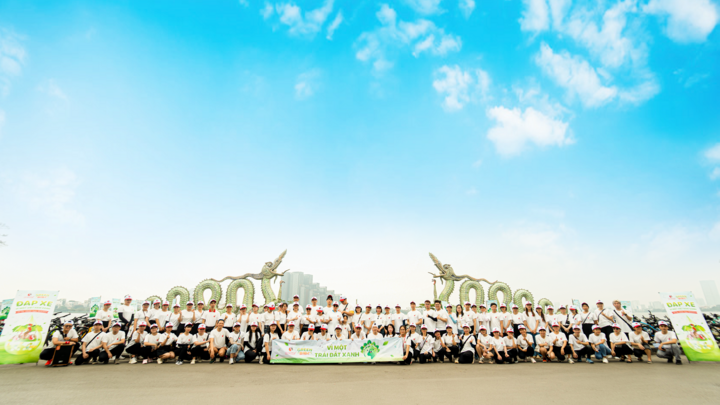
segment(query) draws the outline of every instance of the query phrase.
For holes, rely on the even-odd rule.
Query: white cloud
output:
[[[435,14],[440,12],[443,10],[439,7],[442,0],[404,0],[405,3],[419,13],[428,15],[431,14]]]
[[[720,167],[717,167],[711,172],[710,177],[711,180],[715,180],[720,179]]]
[[[536,63],[560,86],[566,89],[570,97],[577,96],[586,107],[596,107],[607,103],[617,96],[618,88],[603,86],[596,71],[587,61],[578,56],[571,56],[568,52],[555,53],[547,44],[543,43],[540,52],[536,58]]]
[[[338,11],[334,19],[329,26],[328,25],[326,39],[331,40],[334,34],[334,33],[343,21],[343,16],[342,11]]]
[[[466,191],[466,195],[468,195],[472,196],[473,195],[477,195],[478,193],[477,189],[474,187],[472,187]]]
[[[266,21],[268,19],[274,14],[274,7],[269,2],[265,2],[264,6],[260,11],[260,13]]]
[[[80,184],[79,180],[73,171],[66,168],[61,168],[41,175],[35,174],[30,174],[23,176],[22,180],[14,189],[16,195],[27,204],[30,209],[41,212],[57,222],[78,224],[82,225],[84,221],[84,216],[72,208],[76,194],[76,190]]]
[[[540,31],[547,30],[550,24],[548,4],[546,0],[523,0],[525,7],[522,13],[522,17],[519,21],[521,25],[521,29],[524,31]]]
[[[378,73],[391,68],[394,64],[390,60],[390,53],[399,49],[411,48],[413,56],[417,57],[424,52],[437,56],[443,56],[451,52],[459,51],[461,47],[461,41],[459,37],[451,34],[446,34],[443,29],[437,27],[430,20],[420,19],[410,22],[398,21],[396,11],[384,3],[376,14],[381,26],[372,31],[362,33],[357,41],[358,50],[355,55],[357,59],[364,62],[372,62],[374,70]]]
[[[682,255],[689,250],[699,241],[706,237],[699,234],[696,230],[692,230],[682,226],[677,226],[673,228],[663,229],[646,234],[643,238],[648,241],[646,256],[648,260],[657,261],[661,261],[676,258]]]
[[[464,105],[472,100],[475,96],[485,97],[488,91],[490,83],[489,75],[483,69],[477,69],[464,71],[457,65],[451,67],[446,65],[436,70],[435,75],[437,79],[433,81],[433,86],[438,93],[445,95],[443,106],[448,110],[457,110],[462,109]]]
[[[48,80],[40,84],[35,88],[39,91],[49,95],[49,96],[57,98],[63,100],[68,100],[66,95],[53,79],[48,79]]]
[[[248,7],[249,5],[249,1],[247,0],[239,0],[240,5],[245,6],[243,7]]]
[[[705,156],[709,161],[714,162],[720,162],[720,143],[718,143],[710,148],[705,152]]]
[[[459,7],[463,15],[466,19],[470,17],[470,16],[474,10],[476,5],[475,0],[459,0]]]
[[[518,108],[510,109],[499,106],[488,110],[487,115],[490,119],[496,121],[496,125],[488,131],[487,137],[495,146],[499,154],[507,157],[520,154],[525,148],[526,144],[531,143],[542,147],[549,146],[562,146],[574,143],[568,132],[568,124],[559,119],[547,115],[531,107],[526,108],[524,112]]]
[[[291,2],[285,3],[276,3],[274,9],[277,14],[280,23],[289,27],[289,32],[291,35],[304,36],[313,36],[319,32],[332,11],[334,0],[326,0],[321,7],[303,13],[302,9],[298,6]],[[266,19],[273,17],[273,9],[268,7],[271,4],[266,3],[260,14]]]
[[[23,37],[5,29],[0,29],[0,93],[4,96],[9,95],[11,79],[18,76],[22,73],[22,68],[25,63],[27,56],[25,49],[20,43]]]
[[[309,98],[315,94],[319,85],[318,80],[320,76],[320,70],[314,69],[307,72],[300,74],[297,79],[296,83],[294,87],[295,92],[295,96],[297,100],[304,100]]]
[[[675,42],[683,43],[696,42],[704,42],[709,34],[713,31],[718,22],[719,16],[718,8],[714,3],[709,0],[650,0],[643,8],[643,12],[654,15],[667,20],[666,35]]]

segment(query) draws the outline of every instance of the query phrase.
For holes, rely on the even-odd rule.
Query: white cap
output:
[[[141,321],[138,323],[138,327],[143,326],[147,326],[147,323],[145,321]]]
[[[464,305],[468,305],[468,306],[472,304],[468,301],[467,300],[464,304]]]
[[[333,301],[333,306],[339,306],[339,304],[336,300],[334,303]]]
[[[150,305],[150,302],[149,301],[145,301],[141,304],[144,305]]]
[[[512,309],[518,309],[519,307],[515,304],[513,304],[512,307]]]
[[[243,303],[240,307],[240,309],[247,309],[247,306],[244,304]]]
[[[612,326],[612,328],[616,329],[614,328],[620,329],[620,327],[617,323],[613,323]]]
[[[426,325],[423,324],[421,327],[421,329],[428,329]]]
[[[200,304],[204,305],[204,301],[199,301],[198,304],[199,306]]]
[[[315,325],[314,324],[310,324],[308,327],[308,330],[313,330],[315,329]]]
[[[518,326],[519,331],[520,330],[526,329],[525,325],[521,324]]]
[[[63,324],[66,325],[74,325],[74,323],[70,320],[65,321]]]
[[[593,325],[592,329],[594,330],[596,329],[600,329],[602,328],[598,325]],[[662,322],[664,321],[659,321]],[[661,324],[663,323],[658,323]]]
[[[178,303],[176,303],[172,306],[175,307],[180,307],[180,304]]]
[[[257,327],[258,326],[257,322],[252,322],[250,326],[256,326]]]
[[[327,330],[327,326],[326,324],[322,324],[321,327],[321,329]]]
[[[508,333],[514,333],[514,329],[511,327],[510,327],[505,331]]]
[[[157,299],[156,298],[153,302],[153,304],[157,303],[161,303],[161,300]]]
[[[109,300],[108,300],[104,302],[103,305],[112,305],[112,302]]]
[[[234,327],[238,327],[242,326],[241,323],[237,322],[232,326]]]
[[[168,301],[164,301],[162,304],[162,306],[168,305],[169,307],[170,303]]]
[[[297,294],[292,297],[294,298],[299,298],[299,294],[298,296]]]
[[[167,324],[166,322],[165,328],[169,328],[168,327],[172,328],[173,324],[169,322]]]
[[[188,305],[194,305],[193,301],[189,301],[185,304]]]
[[[206,325],[204,324],[200,324],[198,327],[198,329],[206,329]]]
[[[342,329],[342,326],[338,324],[335,329]]]
[[[295,326],[295,325],[294,321],[290,321],[289,323],[288,321],[288,326]]]
[[[604,304],[602,300],[599,300],[595,303],[598,304]]]
[[[294,301],[293,306],[299,306],[300,305],[299,302],[295,302]]]
[[[317,297],[313,297],[312,296],[311,301],[313,300],[317,300]]]
[[[126,295],[124,298],[124,300],[131,299],[132,301],[132,296],[130,295]]]
[[[400,304],[396,304],[395,307],[396,308],[401,308],[401,305]]]
[[[230,307],[228,308],[233,308],[233,304],[232,303],[228,303],[226,306],[226,308]]]
[[[559,326],[559,324],[555,321],[553,321],[551,325],[552,327]]]
[[[467,324],[463,324],[462,326],[463,330],[465,328],[469,328],[471,327]]]
[[[493,328],[492,330],[492,334],[493,333],[497,332],[500,333],[500,329],[496,327],[497,328]]]
[[[660,321],[659,320],[658,325],[663,325],[668,326],[668,323],[665,321]]]
[[[269,324],[272,325],[277,325],[277,322],[275,321],[273,321]]]

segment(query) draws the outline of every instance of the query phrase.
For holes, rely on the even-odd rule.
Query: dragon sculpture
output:
[[[261,280],[261,289],[266,303],[273,302],[277,299],[271,287],[271,282],[275,280],[278,277],[282,277],[288,270],[281,272],[274,271],[278,268],[286,254],[287,250],[284,250],[274,262],[266,262],[262,268],[260,273],[247,273],[244,275],[236,277],[229,276],[220,280],[210,279],[211,280],[220,283],[228,279],[237,280],[252,278],[257,280]]]
[[[449,302],[451,294],[454,293],[455,283],[464,280],[460,287],[459,293],[460,303],[469,302],[470,294],[470,290],[475,290],[476,294],[476,305],[485,304],[484,290],[480,282],[482,281],[490,284],[488,291],[488,299],[497,301],[499,292],[503,292],[503,302],[507,305],[514,303],[522,308],[523,306],[523,301],[534,303],[534,299],[532,295],[528,290],[522,289],[517,290],[513,296],[511,289],[506,283],[497,281],[491,282],[483,278],[476,278],[466,275],[456,275],[454,270],[450,264],[443,264],[431,253],[429,253],[430,257],[440,273],[438,274],[430,273],[433,277],[433,284],[438,277],[442,283],[446,283],[438,298],[438,295],[434,286],[434,296],[436,300]],[[544,298],[537,303],[544,307],[552,304],[548,299]]]

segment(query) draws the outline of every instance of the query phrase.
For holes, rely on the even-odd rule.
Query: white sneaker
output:
[[[605,364],[609,363],[607,359],[608,358],[603,358],[603,363],[607,363]]]
[[[132,357],[129,362],[129,364],[135,364],[137,363],[137,359],[136,357]]]
[[[148,360],[146,359],[145,358],[142,362],[142,364],[148,364]]]
[[[163,362],[164,361],[160,358],[158,358],[157,361],[158,364],[162,364]]]
[[[229,360],[229,364],[233,364],[234,362],[234,358],[231,357]]]
[[[574,364],[574,360],[572,359],[568,359],[568,361],[570,364]]]
[[[112,361],[115,361],[116,357],[117,356],[111,356],[113,357],[108,360]]]
[[[114,364],[119,364],[120,359],[119,358],[115,358],[114,360]]]
[[[123,356],[120,356],[120,360],[123,360],[127,358]]]
[[[196,360],[194,359],[192,359],[190,364],[195,364],[196,362]]]
[[[536,363],[536,360],[533,358],[530,359],[532,363]]]
[[[263,357],[265,356],[261,356],[259,359],[259,364],[263,364]]]

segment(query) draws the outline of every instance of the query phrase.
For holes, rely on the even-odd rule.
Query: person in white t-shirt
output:
[[[427,330],[434,330],[436,327],[436,323],[435,310],[431,306],[430,300],[425,300],[424,304],[425,308],[423,312],[423,325],[427,326]]]
[[[518,357],[526,363],[529,359],[532,363],[536,362],[534,358],[534,348],[535,344],[534,337],[528,333],[525,325],[520,325],[518,328],[520,333],[516,340],[517,340]]]
[[[210,360],[209,346],[209,342],[210,336],[206,331],[206,325],[202,324],[197,326],[199,332],[195,335],[191,351],[193,358],[191,364],[199,363],[203,360]]]
[[[194,333],[197,334],[199,330],[199,325],[203,323],[204,316],[206,310],[204,308],[204,303],[203,301],[199,301],[196,306],[195,313],[195,320],[193,330]],[[207,324],[206,327],[207,329]]]
[[[149,325],[152,326],[153,324],[157,324],[157,315],[161,310],[161,302],[158,298],[153,301],[152,307],[149,311]]]
[[[137,323],[137,329],[132,331],[129,338],[127,338],[127,343],[125,351],[132,356],[131,357],[128,364],[133,364],[137,363],[137,357],[143,356],[144,350],[144,339],[148,334],[146,330],[147,325],[145,321],[141,321]]]
[[[459,364],[470,364],[474,363],[475,353],[477,349],[478,353],[482,353],[481,345],[477,343],[476,337],[472,334],[470,325],[466,324],[462,324],[463,335],[458,340],[458,353],[454,363]],[[480,360],[482,363],[482,355]]]
[[[385,318],[382,312],[382,306],[377,304],[376,308],[376,312],[373,319],[374,323],[374,325],[377,325],[380,332],[384,331],[384,326],[385,326],[384,322]]]
[[[570,324],[571,322],[571,329],[574,330],[574,326],[579,325],[581,328],[581,333],[582,331],[582,319],[580,316],[576,307],[572,305],[570,305],[569,307],[568,305]]]
[[[574,363],[574,359],[581,361],[583,356],[587,356],[586,362],[590,364],[594,363],[591,358],[594,351],[593,351],[587,338],[581,331],[581,326],[577,324],[573,326],[573,333],[568,337],[569,345],[572,355],[569,359],[569,363]]]
[[[244,333],[241,329],[241,323],[237,322],[232,326],[232,331],[228,335],[228,339],[230,345],[227,352],[229,359],[229,364],[232,364],[240,360],[243,360],[245,354],[243,350],[243,345]]]
[[[589,308],[589,304],[585,302],[581,303],[582,311],[578,314],[581,321],[582,332],[589,338],[593,333],[593,325],[597,325],[597,318],[594,312],[591,312]]]
[[[300,324],[301,316],[303,315],[300,311],[300,307],[299,302],[294,302],[292,305],[291,311],[287,314],[287,322],[293,322],[296,327],[295,333],[296,332],[298,332],[301,328],[300,329]]]
[[[114,317],[113,312],[111,308],[112,302],[108,300],[103,303],[103,308],[97,311],[94,319],[102,322],[103,326],[102,331],[107,333],[111,328],[110,324]]]
[[[617,324],[612,324],[613,332],[610,336],[609,339],[611,347],[611,355],[617,358],[619,356],[620,360],[624,360],[628,363],[632,362],[631,356],[633,353],[627,335],[623,332],[621,327]]]
[[[447,331],[445,331],[448,321],[449,314],[446,310],[441,307],[441,301],[435,300],[434,304],[435,330],[439,330],[442,336]]]
[[[607,345],[606,335],[602,331],[601,327],[599,325],[595,325],[592,327],[593,333],[588,338],[597,360],[602,360],[605,364],[609,363],[606,357],[610,355],[611,351]]]
[[[633,321],[630,315],[622,306],[620,300],[614,300],[613,303],[614,308],[611,310],[614,323],[620,325],[621,331],[627,335],[633,332],[633,329],[631,325]]]
[[[263,338],[263,336],[260,331],[257,323],[254,322],[250,324],[250,330],[245,334],[244,339],[243,347],[245,352],[245,357],[244,359],[246,363],[249,363],[262,354],[262,345],[260,344]]]
[[[411,310],[407,314],[407,325],[416,325],[416,328],[421,326],[423,318],[422,314],[416,308],[416,304],[413,300],[410,303]]]
[[[262,326],[261,330],[265,334],[269,333],[270,328],[270,324],[275,321],[275,317],[274,312],[275,308],[274,304],[270,304],[265,306],[262,315]]]
[[[383,337],[379,330],[380,326],[378,324],[374,324],[371,329],[370,333],[366,334],[366,338],[369,339],[382,339]]]
[[[270,362],[272,354],[272,341],[280,338],[277,332],[278,332],[277,323],[274,321],[272,321],[269,326],[268,333],[264,335],[262,352],[263,353],[259,361],[260,364],[271,364]]]
[[[541,356],[543,362],[548,362],[548,353],[552,352],[552,340],[547,336],[545,326],[538,326],[538,335],[534,336],[535,342],[535,352]]]
[[[181,312],[181,316],[178,322],[183,325],[189,323],[193,324],[193,330],[196,320],[196,313],[194,309],[194,304],[191,300],[186,303],[186,309]]]
[[[158,364],[162,364],[165,360],[171,360],[175,357],[175,353],[173,348],[173,344],[177,341],[177,337],[172,331],[172,323],[169,322],[164,325],[165,332],[161,334],[160,344],[157,350],[158,360]]]
[[[408,332],[408,338],[410,339],[411,347],[411,353],[415,362],[419,362],[419,345],[422,340],[421,335],[417,332],[417,328],[415,324],[410,324]]]
[[[358,306],[357,304],[353,313],[349,318],[350,325],[354,330],[354,325],[361,323],[360,319],[363,314],[362,312],[362,308],[358,303]]]
[[[189,362],[193,358],[191,350],[193,346],[194,340],[194,335],[191,333],[193,328],[193,322],[188,322],[183,325],[184,330],[182,334],[177,335],[176,347],[175,351],[176,363],[178,365],[182,365],[184,360]]]
[[[137,330],[140,322],[144,322],[147,325],[149,325],[151,313],[149,308],[150,302],[145,300],[142,305],[140,310],[135,313],[134,318],[134,324],[132,330]]]
[[[295,329],[295,322],[293,321],[289,321],[287,325],[288,329],[287,331],[282,334],[281,339],[291,341],[300,339],[300,337],[298,333]]]
[[[486,359],[492,362],[493,355],[491,350],[492,342],[491,343],[492,336],[489,335],[485,326],[486,325],[479,324],[478,331],[479,332],[476,338],[477,340],[477,347],[476,345],[478,356],[480,357],[479,364],[483,364],[483,359]]]
[[[98,357],[99,361],[107,365],[112,358],[116,365],[119,361],[119,359],[125,348],[125,333],[121,329],[122,325],[118,322],[114,322],[110,332],[104,334],[102,342],[102,351]]]
[[[407,328],[404,324],[399,327],[399,337],[402,341],[403,357],[402,361],[398,363],[406,365],[412,364],[413,360],[412,347],[411,349],[412,344],[411,340],[407,333]]]
[[[394,324],[390,323],[385,327],[385,333],[382,335],[386,338],[391,337],[396,337],[397,335],[395,332]]]
[[[481,324],[486,327],[486,332],[490,326],[490,317],[487,308],[484,304],[477,305],[472,303],[471,308],[473,312],[473,315],[477,321],[478,329]],[[479,313],[478,311],[479,308]]]
[[[210,332],[210,336],[208,340],[209,346],[210,364],[214,363],[217,358],[219,362],[223,362],[227,348],[227,340],[229,337],[229,333],[224,327],[224,319],[222,318],[217,319],[215,328]]]
[[[277,310],[274,313],[274,318],[277,325],[277,333],[281,335],[287,330],[287,322],[288,322],[287,318],[289,314],[288,307],[286,303],[280,303]]]
[[[144,361],[143,359],[143,364],[147,364],[149,362],[153,360],[159,360],[159,355],[158,350],[162,343],[164,336],[158,333],[159,328],[157,324],[150,325],[150,334],[146,336],[144,340],[143,353]],[[163,363],[160,359],[159,364]]]
[[[559,322],[553,321],[552,325],[551,323],[552,331],[548,335],[552,347],[548,354],[549,361],[556,359],[560,362],[565,361],[566,356],[570,355],[570,350],[567,346],[568,341],[566,335],[561,332]]]
[[[391,309],[389,305],[384,306],[384,312],[381,317],[381,322],[382,328],[381,326],[380,331],[384,336],[387,332],[386,329],[388,325],[392,324],[392,314],[390,313]]]
[[[597,323],[601,328],[602,333],[609,337],[613,332],[612,324],[614,323],[614,320],[612,312],[610,309],[604,308],[604,303],[599,299],[596,304],[597,309],[594,312],[597,319]]]
[[[568,313],[567,309],[563,304],[559,308],[559,312],[556,316],[556,321],[560,326],[560,331],[568,337],[573,334],[572,324],[573,322],[573,317]]]
[[[552,325],[557,321],[557,317],[554,312],[554,307],[550,305],[548,305],[545,309],[545,322],[547,323],[546,327],[548,330],[548,335],[553,332],[552,331]]]
[[[492,331],[493,335],[490,341],[490,351],[492,355],[492,358],[496,364],[502,364],[509,360],[509,356],[507,352],[507,348],[504,341],[499,328],[494,328]]]
[[[512,312],[513,313],[509,314],[510,320],[510,324],[513,329],[515,337],[519,336],[519,326],[524,324],[523,321],[523,314],[519,311],[519,307],[513,303],[512,308]]]
[[[347,335],[342,326],[343,325],[337,325],[335,329],[335,331],[333,337],[334,340],[344,340],[348,339]]]
[[[172,324],[172,329],[173,333],[177,336],[182,333],[184,329],[184,325],[180,324],[180,320],[182,316],[179,303],[175,303],[173,306],[173,312],[169,316],[167,320],[168,323]]]
[[[634,354],[638,361],[643,361],[643,355],[647,355],[647,363],[652,364],[651,350],[651,346],[649,334],[642,329],[642,325],[637,322],[632,323],[633,331],[628,336]]]
[[[127,334],[132,326],[134,325],[134,320],[135,308],[131,305],[132,301],[132,297],[129,295],[124,296],[124,304],[119,306],[118,311],[118,317],[122,325],[121,329]]]
[[[236,322],[239,322],[241,325],[241,331],[243,335],[248,332],[249,328],[250,321],[249,320],[250,315],[247,311],[247,307],[245,304],[241,304],[239,308],[239,313],[238,313]]]
[[[512,327],[508,327],[506,331],[506,336],[503,338],[508,356],[508,360],[509,364],[517,363],[518,351],[517,340],[514,335],[514,330]]]
[[[312,307],[308,304],[305,309],[306,313],[302,316],[300,321],[301,327],[301,336],[308,331],[310,325],[313,325],[313,329],[318,316],[312,313]]]
[[[315,333],[315,325],[311,323],[308,327],[307,331],[302,334],[300,340],[317,340],[317,337]]]
[[[508,328],[512,326],[512,319],[510,315],[507,311],[507,306],[505,303],[501,303],[500,306],[500,316],[501,324],[500,328],[501,332],[501,336],[506,334],[507,327]]]
[[[360,323],[363,327],[363,331],[365,334],[369,333],[372,328],[372,326],[375,322],[376,317],[371,312],[372,307],[369,303],[365,308],[365,312],[361,315],[360,319]]]
[[[222,316],[216,307],[217,302],[214,298],[209,301],[209,309],[203,313],[202,319],[202,323],[206,325],[207,330],[214,330],[218,319]]]
[[[545,328],[547,333],[547,329],[549,326],[548,321],[545,316],[542,306],[536,304],[535,309],[535,317],[537,325],[537,333],[539,333],[539,328],[541,327]]]
[[[55,351],[59,350],[64,346],[71,346],[70,351],[70,355],[63,355],[70,359],[79,346],[79,337],[73,326],[74,325],[72,321],[64,321],[62,330],[56,330],[52,335],[51,340],[48,344],[47,348],[43,349],[39,356],[40,360],[47,360],[46,366],[51,365],[54,354],[55,356]],[[70,361],[68,364],[72,364]]]
[[[504,319],[504,315],[497,311],[497,304],[493,302],[490,306],[491,309],[489,313],[486,313],[486,316],[489,323],[489,329],[493,331],[496,329],[501,330],[503,323]]]
[[[232,332],[235,323],[237,319],[236,313],[233,313],[233,304],[229,303],[226,306],[226,312],[221,315],[221,317],[224,321],[225,327],[229,334]]]
[[[400,304],[396,304],[395,309],[396,313],[392,314],[391,318],[391,322],[394,326],[395,330],[398,331],[401,325],[405,325],[408,319],[407,315],[406,315],[402,313]]]
[[[433,349],[434,338],[427,333],[428,329],[427,325],[423,325],[421,328],[421,333],[419,345],[417,347],[419,354],[419,360],[421,364],[431,362],[435,355]],[[429,307],[429,301],[428,304]]]
[[[253,323],[257,324],[258,328],[260,332],[264,331],[263,324],[263,318],[262,314],[259,313],[259,308],[257,304],[253,303],[251,308],[251,312],[248,317],[248,325],[251,325]]]
[[[316,315],[318,309],[322,309],[322,307],[317,304],[318,300],[316,297],[312,297],[311,300],[311,304],[310,304],[312,309],[311,311],[313,315]]]
[[[655,342],[659,344],[657,352],[658,357],[667,359],[667,363],[672,363],[674,357],[677,365],[682,364],[681,355],[681,350],[678,344],[678,338],[674,331],[669,331],[669,325],[664,321],[657,322],[661,331],[654,335]]]
[[[366,336],[363,330],[363,326],[360,324],[356,324],[355,327],[354,333],[350,336],[350,340],[365,340]]]
[[[531,302],[526,302],[524,312],[523,310],[522,317],[523,324],[525,327],[527,333],[534,337],[537,333],[538,324],[537,320],[537,316],[533,310]]]
[[[317,336],[317,340],[320,341],[329,341],[331,338],[331,336],[328,332],[328,325],[326,324],[322,324],[320,328],[320,332]]]
[[[165,327],[172,313],[169,309],[170,302],[164,301],[162,305],[160,310],[155,312],[155,318],[158,325],[159,329],[158,333],[162,333],[166,332]]]
[[[102,330],[103,325],[101,321],[95,321],[92,330],[85,335],[82,340],[81,354],[76,358],[75,365],[79,366],[86,362],[90,364],[97,360],[102,351],[102,339],[105,334]]]

